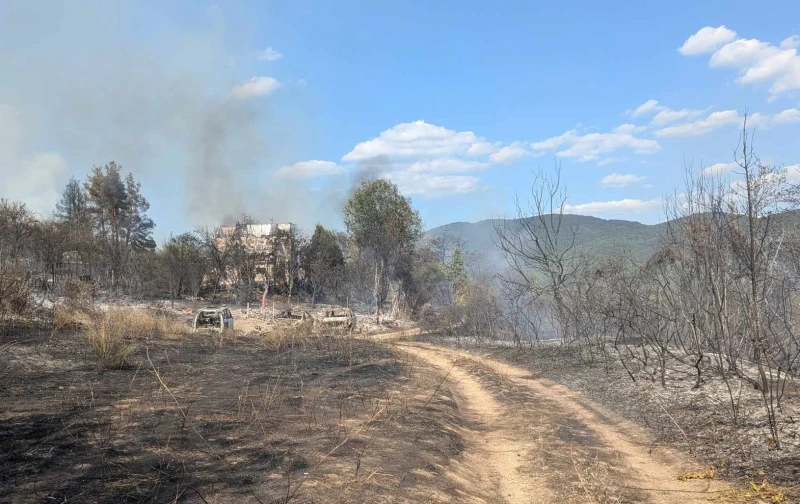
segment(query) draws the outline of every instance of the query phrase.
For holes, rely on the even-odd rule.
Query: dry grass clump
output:
[[[89,310],[72,303],[59,303],[54,306],[52,320],[52,327],[54,333],[68,329],[73,329],[86,326],[89,321]]]
[[[313,328],[312,324],[306,323],[280,323],[271,325],[258,333],[261,344],[269,351],[274,352],[278,352],[293,347],[299,342],[307,338],[312,334]]]
[[[121,321],[128,329],[130,337],[142,340],[160,338],[174,340],[180,340],[191,332],[190,328],[183,322],[165,313],[133,308],[118,308],[109,310],[109,312],[114,312],[114,316],[120,318]]]
[[[91,351],[97,359],[101,368],[108,369],[119,369],[125,367],[130,356],[139,345],[134,342],[159,338],[170,340],[180,340],[192,331],[187,325],[169,314],[142,309],[130,308],[117,308],[101,309],[90,307],[77,303],[63,303],[55,306],[52,319],[53,333],[68,329],[83,330],[85,339]]]
[[[104,369],[120,369],[125,367],[131,354],[137,349],[138,345],[129,342],[131,333],[124,312],[116,310],[96,311],[89,316],[85,329],[85,339],[90,349],[98,360],[100,367]]]
[[[166,313],[136,308],[111,308],[107,310],[103,310],[73,303],[62,303],[54,307],[52,324],[54,332],[72,328],[86,328],[96,324],[96,319],[104,317],[115,320],[115,324],[125,328],[126,338],[145,340],[159,338],[170,340],[180,340],[191,333],[191,328],[182,321]]]
[[[770,484],[765,476],[759,482],[751,481],[747,488],[734,490],[722,494],[718,500],[721,502],[732,504],[742,504],[755,502],[776,504],[796,502],[797,492],[797,486],[790,488],[786,488]]]
[[[713,479],[715,476],[715,470],[713,466],[707,468],[700,471],[690,472],[686,472],[679,475],[678,478],[681,481],[685,481],[693,479]]]

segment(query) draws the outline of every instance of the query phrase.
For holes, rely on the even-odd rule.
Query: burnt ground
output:
[[[708,373],[701,388],[693,391],[694,379],[693,373],[671,373],[664,388],[657,382],[641,376],[635,384],[619,363],[613,361],[605,363],[581,361],[573,350],[555,345],[542,345],[531,347],[481,347],[481,353],[531,371],[533,376],[545,378],[579,392],[587,399],[600,404],[644,428],[653,436],[650,450],[655,452],[665,448],[676,448],[704,464],[713,467],[718,475],[748,486],[750,482],[761,482],[765,476],[770,482],[800,490],[800,440],[798,436],[800,417],[794,413],[800,405],[800,395],[797,388],[787,388],[781,425],[783,450],[770,450],[763,406],[758,392],[744,388],[740,394],[741,422],[733,426],[726,409],[727,403],[722,384]],[[436,336],[429,336],[422,339],[442,344],[443,340]]]
[[[173,502],[207,503],[418,502],[430,501],[433,495],[458,495],[457,482],[435,477],[464,449],[460,435],[463,420],[448,390],[440,388],[442,377],[401,358],[385,346],[341,336],[312,336],[292,343],[266,344],[258,338],[239,338],[220,342],[209,335],[191,335],[182,341],[142,341],[126,369],[100,372],[79,333],[51,335],[49,331],[28,331],[0,338],[0,503],[91,502],[128,503]]]

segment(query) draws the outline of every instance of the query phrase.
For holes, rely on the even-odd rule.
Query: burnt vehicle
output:
[[[231,311],[226,307],[206,307],[198,310],[194,320],[193,327],[195,331],[199,329],[234,329],[234,323]]]
[[[346,329],[351,330],[355,328],[356,324],[356,314],[349,308],[330,308],[325,310],[321,322],[323,326],[343,327]]]

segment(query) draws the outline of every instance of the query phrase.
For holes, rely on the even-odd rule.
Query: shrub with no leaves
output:
[[[86,328],[85,337],[90,349],[98,360],[99,365],[104,369],[119,369],[125,367],[131,354],[135,351],[138,345],[128,342],[131,332],[128,326],[124,311],[114,310],[96,311],[89,316]]]

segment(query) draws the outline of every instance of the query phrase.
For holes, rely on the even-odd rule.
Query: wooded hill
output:
[[[562,234],[571,233],[572,228],[576,230],[575,245],[589,255],[600,257],[625,252],[638,262],[645,262],[662,243],[662,236],[666,231],[668,226],[666,222],[653,225],[648,225],[633,221],[621,220],[608,220],[589,216],[575,215],[564,215]],[[507,223],[513,226],[519,223],[519,219],[489,219],[474,223],[456,222],[430,229],[424,234],[428,237],[447,237],[461,243],[466,254],[478,262],[481,266],[503,268],[506,262],[495,244],[495,226]],[[800,211],[790,211],[779,215],[778,222],[790,229],[800,229]]]

